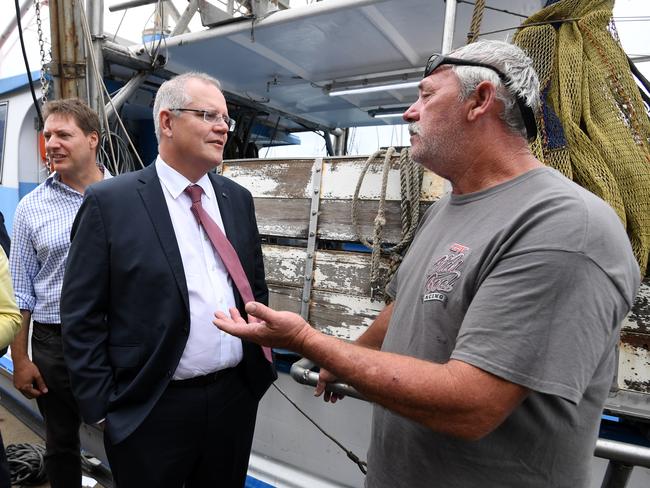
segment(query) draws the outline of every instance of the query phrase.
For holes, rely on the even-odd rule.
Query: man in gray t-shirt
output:
[[[297,314],[273,311],[259,304],[247,304],[247,312],[265,322],[247,325],[234,310],[231,319],[217,312],[216,324],[229,333],[267,345],[291,349],[323,366],[316,394],[337,377],[358,389],[375,404],[366,486],[372,488],[486,488],[586,488],[602,407],[613,378],[619,324],[631,306],[641,277],[622,223],[607,204],[536,160],[525,141],[535,135],[534,111],[538,106],[539,84],[530,59],[516,46],[497,41],[478,41],[445,56],[431,56],[419,87],[419,99],[403,114],[411,132],[412,158],[451,182],[452,192],[430,208],[388,291],[395,299],[353,345],[312,330]],[[338,396],[325,392],[325,400],[335,401]]]
[[[550,168],[538,168],[486,190],[464,195],[448,195],[428,210],[406,258],[388,289],[396,300],[382,350],[446,364],[453,358],[529,389],[524,399],[495,430],[479,440],[469,442],[436,432],[376,405],[372,443],[369,458],[368,486],[430,487],[432,479],[447,487],[581,487],[586,483],[603,403],[612,382],[619,323],[629,307],[636,282],[628,278],[637,270],[618,216],[607,204]]]

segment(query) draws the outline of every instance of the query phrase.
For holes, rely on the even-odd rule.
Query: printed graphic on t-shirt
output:
[[[446,302],[448,295],[453,289],[455,284],[461,276],[461,270],[466,257],[470,253],[470,248],[461,244],[453,243],[449,245],[448,253],[444,255],[434,257],[431,264],[428,269],[425,284],[425,292],[422,298],[423,302],[434,301]]]

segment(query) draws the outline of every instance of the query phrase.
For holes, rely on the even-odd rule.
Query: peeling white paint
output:
[[[261,165],[259,160],[254,164],[243,162],[229,162],[223,165],[223,174],[245,187],[256,197],[293,198],[311,198],[313,192],[312,173],[312,161],[301,159],[283,159],[281,160],[270,160]],[[324,159],[321,186],[321,199],[352,199],[358,181],[366,161],[354,157],[346,158]],[[380,198],[383,167],[383,159],[369,166],[360,190],[359,198],[375,200]],[[434,201],[442,195],[444,186],[443,180],[429,171],[425,171],[422,188],[421,200]],[[386,200],[397,201],[401,200],[398,159],[395,155],[388,177]]]
[[[650,385],[650,351],[640,347],[635,347],[624,342],[620,344],[619,355],[618,386],[622,389],[630,390],[629,383],[625,382],[644,383]]]
[[[324,165],[321,195],[325,199],[351,199],[354,194],[364,163],[352,162],[348,164],[338,160],[335,165],[329,164]],[[383,162],[370,166],[366,174],[360,190],[359,198],[368,199],[378,199],[381,194],[382,170]],[[399,171],[394,169],[389,171],[386,193],[386,200],[400,200],[400,194]]]
[[[341,327],[336,327],[332,326],[319,329],[324,333],[338,338],[352,341],[356,340],[359,336],[363,334],[367,328],[369,324],[361,326],[350,326],[345,323],[343,323]]]
[[[640,303],[650,303],[650,283],[644,280],[639,288],[635,302]],[[624,330],[628,330],[632,331],[640,329],[638,318],[635,314],[633,309],[625,318],[622,323],[622,327]],[[650,330],[650,322],[645,324],[646,330]],[[650,321],[650,317],[648,317],[649,322]]]

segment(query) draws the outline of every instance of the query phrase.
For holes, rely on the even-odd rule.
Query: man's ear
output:
[[[96,149],[99,143],[99,136],[97,132],[94,131],[90,133],[88,137],[89,137],[90,148],[94,150],[95,149]]]
[[[497,101],[496,94],[496,88],[494,84],[489,81],[485,80],[478,84],[474,91],[468,100],[469,104],[469,110],[467,116],[467,120],[472,122],[483,116],[487,113],[495,109]]]
[[[159,113],[159,121],[160,133],[168,138],[172,138],[172,117],[171,112],[163,108]]]

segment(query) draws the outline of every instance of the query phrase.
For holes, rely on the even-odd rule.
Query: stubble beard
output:
[[[435,137],[423,137],[421,133],[421,128],[420,124],[416,122],[411,122],[408,127],[409,134],[417,136],[417,139],[411,148],[411,159],[416,162],[431,169],[427,162],[435,160],[439,155],[440,149]]]

